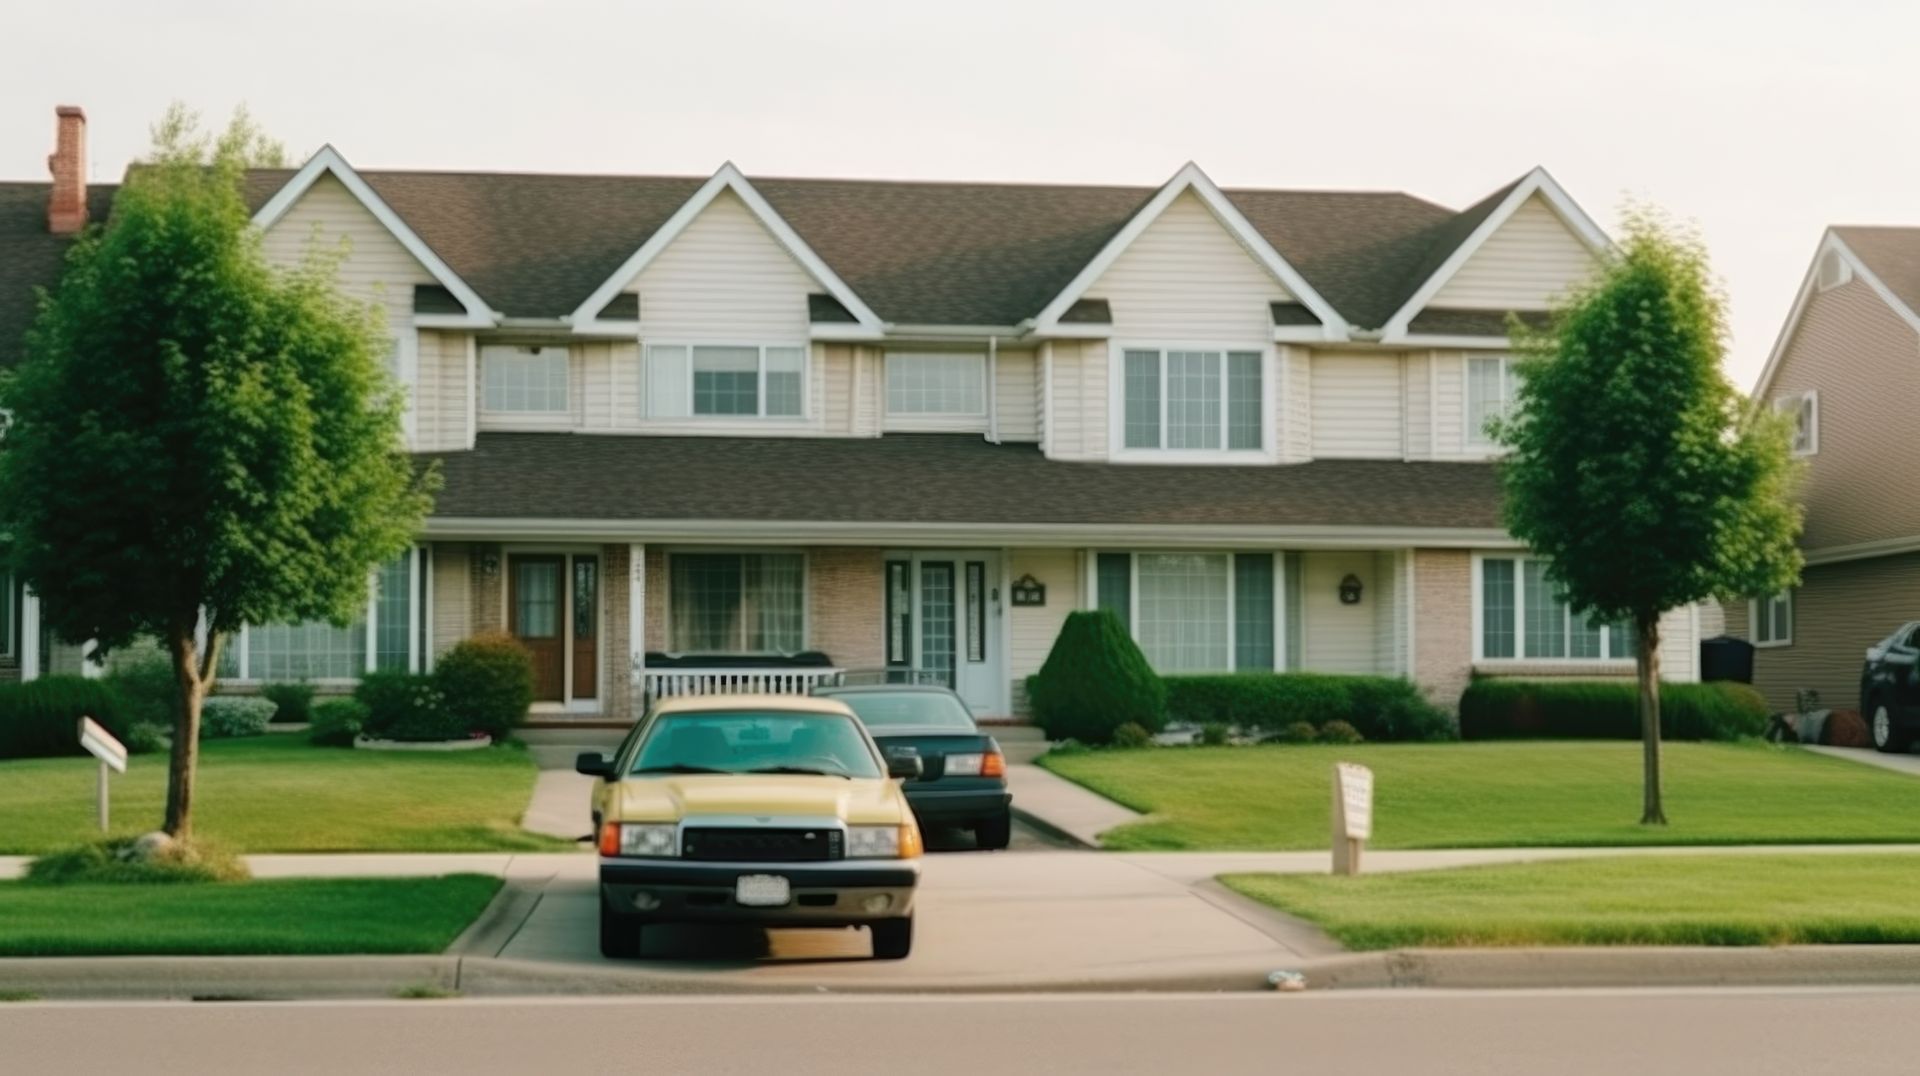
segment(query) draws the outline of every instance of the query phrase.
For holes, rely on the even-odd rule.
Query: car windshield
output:
[[[975,723],[961,702],[951,695],[941,692],[902,692],[851,692],[835,697],[849,705],[870,729],[881,730],[888,727],[936,728],[970,732],[975,730]]]
[[[689,712],[664,715],[654,722],[638,752],[631,773],[815,773],[854,778],[879,778],[882,772],[867,742],[852,719],[834,714],[763,712]]]

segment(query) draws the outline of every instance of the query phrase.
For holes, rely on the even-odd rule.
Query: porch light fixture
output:
[[[1361,602],[1363,587],[1362,583],[1354,574],[1348,574],[1340,582],[1338,590],[1340,602],[1345,605],[1355,605]]]

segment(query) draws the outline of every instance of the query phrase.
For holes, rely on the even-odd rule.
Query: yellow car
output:
[[[910,955],[922,839],[900,783],[921,772],[917,755],[884,755],[845,702],[796,696],[738,695],[669,698],[652,706],[611,758],[594,752],[578,756],[576,770],[596,778],[591,807],[599,851],[600,947],[606,957],[637,956],[643,925],[671,921],[733,921],[785,927],[870,927],[875,958],[900,959]]]

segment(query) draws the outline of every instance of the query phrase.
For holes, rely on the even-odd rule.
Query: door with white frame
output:
[[[925,679],[942,683],[956,691],[976,714],[1000,714],[1006,707],[1000,636],[1003,626],[999,554],[985,551],[940,551],[890,554],[885,563],[885,657],[890,669],[920,669]]]

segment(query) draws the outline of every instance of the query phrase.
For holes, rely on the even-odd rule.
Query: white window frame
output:
[[[1817,390],[1807,390],[1801,393],[1774,398],[1773,405],[1776,411],[1791,415],[1796,422],[1792,444],[1792,456],[1799,458],[1815,456],[1819,449],[1819,402]]]
[[[985,351],[890,350],[883,356],[882,367],[883,381],[881,389],[884,420],[883,429],[889,431],[977,432],[987,429],[992,401],[990,364]],[[919,412],[893,410],[892,390],[895,358],[904,359],[964,359],[977,361],[981,407],[976,411]]]
[[[1273,598],[1273,655],[1271,668],[1246,670],[1261,673],[1287,672],[1287,614],[1284,551],[1275,550],[1114,548],[1098,548],[1085,551],[1084,609],[1100,609],[1098,559],[1102,555],[1125,555],[1128,559],[1128,609],[1126,629],[1137,646],[1140,609],[1139,557],[1159,555],[1211,555],[1227,557],[1227,640],[1228,668],[1213,670],[1178,670],[1164,675],[1206,675],[1239,672],[1236,557],[1269,555],[1272,562]]]
[[[408,551],[410,587],[408,606],[408,671],[417,673],[425,670],[431,642],[423,637],[422,623],[428,612],[421,606],[431,598],[427,585],[430,560],[424,547],[416,545]],[[378,587],[379,567],[369,574],[364,618],[365,646],[364,672],[373,672],[378,670]],[[260,683],[251,672],[250,637],[251,625],[243,625],[229,636],[224,645],[234,648],[237,672],[234,676],[220,678],[225,683]],[[348,686],[359,682],[355,677],[312,677],[306,682],[326,686]]]
[[[1474,663],[1488,665],[1575,664],[1598,665],[1633,661],[1637,657],[1634,653],[1616,654],[1617,642],[1612,624],[1601,624],[1601,655],[1596,657],[1529,657],[1525,655],[1526,615],[1525,562],[1544,561],[1548,558],[1517,551],[1477,553],[1473,554],[1471,575],[1472,651]],[[1484,565],[1491,560],[1513,561],[1514,567],[1514,652],[1512,656],[1490,657],[1485,653]],[[1570,646],[1577,615],[1569,604],[1564,613],[1563,637]]]
[[[481,421],[499,424],[546,427],[571,425],[577,394],[574,375],[574,361],[571,348],[563,344],[528,345],[488,343],[478,347],[478,383],[475,387]],[[524,410],[504,409],[491,406],[487,398],[487,373],[490,359],[504,353],[524,356],[529,349],[536,353],[558,352],[564,360],[565,374],[565,402],[561,409]]]
[[[1482,428],[1476,429],[1471,421],[1472,405],[1472,369],[1474,361],[1497,361],[1499,365],[1500,403],[1499,414],[1501,418],[1509,413],[1514,401],[1514,383],[1513,358],[1510,353],[1468,352],[1462,358],[1462,377],[1461,390],[1463,450],[1487,453],[1499,451],[1500,447]]]
[[[813,355],[809,341],[688,341],[669,339],[641,340],[639,380],[640,413],[643,422],[713,426],[731,423],[747,423],[755,426],[785,424],[794,425],[810,423],[812,416]],[[754,349],[757,353],[757,413],[703,415],[694,412],[696,396],[693,364],[695,348]],[[655,416],[650,410],[647,385],[652,353],[656,349],[684,349],[686,365],[684,415]],[[800,352],[800,413],[795,415],[767,415],[767,352],[771,349],[794,350]]]
[[[659,641],[659,649],[670,653],[674,634],[673,611],[673,557],[681,555],[719,555],[752,556],[776,555],[797,556],[800,560],[801,651],[813,649],[811,597],[812,593],[811,558],[807,550],[788,547],[714,546],[693,546],[689,547],[670,547],[665,550],[665,575],[662,585],[665,613],[664,638]],[[763,655],[768,657],[781,656],[779,651],[742,651],[720,652],[745,656]]]
[[[1792,646],[1795,629],[1795,603],[1792,589],[1786,589],[1763,598],[1748,599],[1748,618],[1750,643],[1757,648],[1771,648]],[[1772,612],[1779,607],[1785,607],[1787,632],[1784,637],[1774,637],[1762,638],[1761,625],[1766,624],[1769,637],[1772,630]]]
[[[1108,373],[1109,458],[1116,461],[1173,464],[1236,462],[1272,462],[1276,460],[1275,399],[1278,386],[1277,349],[1270,343],[1244,344],[1138,341],[1114,342],[1110,345]],[[1185,449],[1127,447],[1125,437],[1126,384],[1125,377],[1126,354],[1130,351],[1154,351],[1159,353],[1159,435],[1163,447],[1168,434],[1167,353],[1172,352],[1206,352],[1221,355],[1219,448]],[[1261,381],[1260,404],[1260,447],[1252,449],[1227,449],[1230,419],[1230,377],[1227,357],[1233,353],[1252,353],[1260,356]]]

